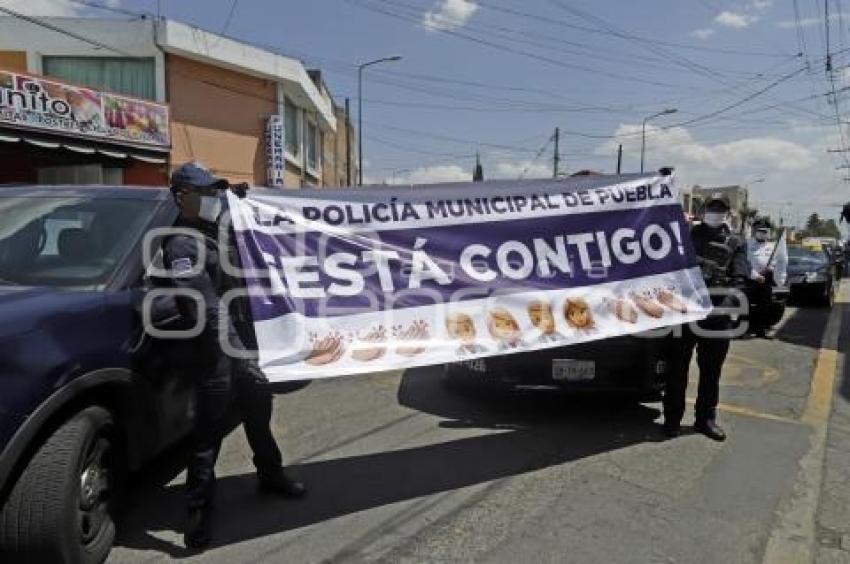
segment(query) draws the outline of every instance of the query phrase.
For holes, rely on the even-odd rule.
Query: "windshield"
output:
[[[128,199],[106,199],[87,196],[49,198],[35,197],[18,197],[0,198],[0,284],[29,285],[63,287],[96,287],[107,282],[123,258],[130,250],[150,218],[157,202]]]
[[[826,265],[828,262],[828,256],[824,250],[815,250],[796,247],[789,247],[788,251],[789,257],[789,266],[793,267],[795,266],[814,267]]]

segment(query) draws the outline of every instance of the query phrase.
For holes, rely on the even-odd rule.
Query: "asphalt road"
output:
[[[817,400],[835,374],[834,355],[825,354],[821,344],[837,337],[842,317],[817,308],[790,308],[774,341],[735,341],[723,380],[721,419],[731,438],[720,444],[691,433],[673,440],[662,440],[657,428],[658,404],[635,405],[605,398],[579,400],[552,396],[466,397],[442,389],[437,368],[319,381],[296,393],[276,397],[275,431],[294,470],[311,488],[307,498],[297,501],[270,499],[256,494],[250,452],[240,428],[226,438],[218,465],[218,498],[214,545],[203,554],[192,554],[183,548],[182,452],[178,450],[136,479],[111,562],[159,562],[174,558],[205,562],[310,562],[343,561],[432,562],[436,561],[628,563],[641,562],[762,562],[767,555],[811,549],[811,527],[822,486],[824,435],[829,414]],[[832,555],[839,559],[850,554],[839,547]]]

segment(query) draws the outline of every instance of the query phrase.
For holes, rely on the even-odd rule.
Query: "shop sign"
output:
[[[279,115],[273,115],[268,118],[266,129],[266,144],[267,178],[268,186],[275,187],[284,187],[284,171],[285,167],[283,117]]]
[[[169,118],[169,108],[165,105],[100,91],[11,71],[0,70],[0,125],[71,135],[76,137],[93,138],[115,143],[170,148]]]

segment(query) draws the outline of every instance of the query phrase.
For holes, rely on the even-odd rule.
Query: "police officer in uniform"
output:
[[[690,362],[696,348],[699,371],[699,381],[694,430],[718,441],[725,440],[726,434],[716,421],[716,410],[719,398],[719,384],[722,368],[730,346],[728,332],[733,325],[729,315],[714,311],[704,320],[699,322],[697,329],[688,325],[682,326],[682,336],[673,338],[671,345],[671,364],[664,397],[664,417],[663,430],[668,437],[678,436],[685,409],[685,399]],[[726,222],[730,209],[729,200],[721,193],[714,193],[705,202],[702,221],[691,229],[691,235],[697,257],[706,285],[710,288],[744,288],[750,271],[744,241],[731,232]],[[712,294],[712,304],[716,307],[729,307],[737,305],[734,297],[728,295]],[[704,334],[699,329],[711,331],[712,335]]]
[[[787,275],[787,254],[783,237],[777,242],[769,241],[772,226],[768,218],[759,218],[752,224],[753,238],[747,241],[747,249],[750,272],[748,286],[748,293],[751,304],[756,306],[750,317],[750,328],[752,333],[759,338],[771,339],[767,332],[772,296],[773,285],[784,286]]]
[[[224,272],[220,264],[221,255],[229,252],[231,264],[240,265],[231,233],[227,249],[220,249],[218,243],[219,219],[228,182],[213,175],[199,163],[189,162],[174,170],[171,180],[171,191],[181,212],[176,226],[197,230],[204,245],[204,262],[200,262],[199,238],[180,234],[172,235],[163,240],[163,261],[171,276],[169,280],[172,287],[197,290],[203,298],[201,306],[189,296],[175,296],[179,311],[187,326],[194,326],[199,314],[206,319],[201,334],[180,344],[193,361],[192,377],[196,385],[196,419],[192,439],[193,449],[188,467],[186,491],[189,514],[184,538],[187,548],[202,548],[211,541],[211,515],[214,496],[215,477],[214,468],[222,439],[227,429],[227,416],[235,402],[252,452],[260,490],[288,497],[302,497],[306,491],[304,485],[289,476],[282,467],[282,457],[271,431],[272,397],[263,374],[254,360],[245,360],[225,355],[220,342],[226,338],[235,349],[256,350],[250,317],[240,310],[238,301],[228,313],[227,334],[220,334],[220,296],[239,283]]]

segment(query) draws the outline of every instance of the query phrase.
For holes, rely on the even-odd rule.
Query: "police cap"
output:
[[[172,172],[171,179],[171,183],[172,189],[179,187],[190,187],[205,188],[226,189],[228,186],[228,181],[212,174],[210,170],[201,163],[197,161],[190,161],[181,165]]]
[[[721,192],[714,192],[707,197],[704,205],[706,208],[712,205],[720,204],[727,210],[731,209],[731,206],[729,198]]]

